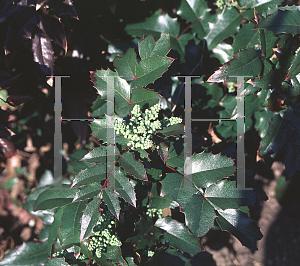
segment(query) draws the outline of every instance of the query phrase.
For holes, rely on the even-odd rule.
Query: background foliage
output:
[[[299,115],[300,67],[299,52],[299,7],[277,1],[236,1],[232,3],[224,1],[183,0],[179,1],[85,1],[79,0],[19,1],[1,0],[0,5],[1,45],[4,49],[0,57],[0,81],[2,102],[0,135],[3,163],[13,156],[16,150],[38,155],[40,165],[37,169],[35,178],[25,182],[29,193],[22,208],[43,219],[44,228],[35,241],[25,243],[6,254],[0,265],[215,265],[211,255],[203,249],[201,239],[210,230],[225,230],[237,237],[242,244],[252,250],[257,250],[256,242],[263,237],[251,214],[254,205],[268,198],[254,179],[258,157],[267,160],[280,160],[285,163],[287,180],[297,178],[300,168]],[[246,187],[252,187],[254,191],[236,191],[236,125],[234,121],[192,122],[193,147],[191,180],[184,177],[183,123],[157,130],[153,136],[154,148],[145,150],[139,148],[130,150],[123,135],[116,136],[115,177],[114,190],[107,181],[106,150],[106,123],[97,118],[105,118],[107,103],[106,98],[107,76],[113,76],[115,81],[115,117],[129,121],[133,107],[138,104],[143,111],[160,102],[159,120],[172,116],[184,118],[184,80],[179,76],[196,75],[192,80],[192,118],[235,118],[237,82],[228,76],[237,75],[252,76],[247,81],[243,92],[245,99],[245,132]],[[85,121],[63,121],[64,163],[64,190],[53,188],[53,148],[54,118],[53,105],[54,95],[53,80],[44,77],[53,75],[71,75],[62,81],[62,118],[79,119],[96,118],[90,125]],[[96,256],[96,251],[88,249],[98,220],[103,216],[114,217],[109,237],[116,236],[121,242],[120,247],[98,239],[102,257]],[[29,176],[22,172],[25,179]]]

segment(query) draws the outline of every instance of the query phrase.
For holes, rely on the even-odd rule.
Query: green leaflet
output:
[[[122,168],[131,175],[132,175],[138,179],[143,180],[147,180],[147,177],[146,172],[142,163],[142,162],[135,160],[134,155],[132,152],[126,152],[120,157],[119,162]]]
[[[81,221],[80,236],[80,240],[82,240],[86,238],[92,230],[96,224],[99,219],[100,215],[100,213],[98,209],[100,203],[100,199],[97,197],[95,197],[92,201],[87,204],[85,209],[84,209]]]
[[[104,189],[102,193],[103,199],[106,204],[111,212],[115,217],[119,218],[120,208],[120,206],[118,196],[117,194],[113,192],[106,188],[107,189]]]
[[[189,232],[187,228],[181,223],[177,221],[173,220],[169,217],[165,217],[167,218],[160,219],[156,221],[155,226],[156,226],[161,229],[165,230],[164,235],[164,239],[169,242],[169,243],[172,247],[177,248],[184,252],[187,252],[193,255],[202,250],[201,246],[197,238]]]
[[[279,9],[269,16],[267,17],[256,25],[255,28],[260,29],[264,29],[272,31],[276,34],[283,33],[288,33],[294,35],[299,34],[300,18],[299,13],[300,15],[300,10],[281,10]]]
[[[193,1],[189,0],[183,0],[179,9],[178,10],[177,14],[188,21],[192,23],[191,27],[197,34],[198,38],[207,40],[207,45],[209,50],[213,49],[226,38],[233,35],[238,31],[242,18],[239,14],[235,8],[230,8],[226,7],[222,10],[219,10],[217,14],[211,15],[206,1],[200,0]]]
[[[32,242],[24,243],[15,250],[11,250],[0,263],[0,265],[4,265],[6,266],[10,265],[15,266],[25,266],[40,265],[46,262],[47,258],[48,258],[47,251],[47,246],[48,244],[46,240],[45,242],[41,243],[36,243]]]
[[[136,207],[136,197],[133,185],[125,175],[124,173],[119,170],[115,170],[115,188],[118,193],[122,198],[135,207]]]
[[[203,153],[199,154],[192,155],[191,161],[192,179],[197,187],[208,187],[216,181],[233,174],[236,170],[235,166],[233,166],[233,161],[229,158],[224,156],[218,155],[214,155],[210,153]],[[185,162],[185,167],[189,166],[189,162]]]
[[[62,185],[62,187],[60,188],[49,188],[40,194],[35,202],[34,211],[39,210],[43,210],[52,209],[57,207],[61,207],[70,203],[71,203],[75,195],[78,190],[77,188],[72,188],[71,189],[69,185]]]
[[[262,70],[262,63],[260,59],[256,50],[248,48],[248,50],[243,50],[236,55],[235,54],[235,58],[226,63],[208,79],[208,82],[216,82],[235,81],[237,78],[230,78],[230,76],[253,76],[255,77],[260,75]]]
[[[192,195],[183,207],[185,211],[186,220],[186,224],[196,236],[200,237],[206,234],[208,230],[214,226],[214,221],[217,216],[215,211],[223,210],[231,208],[237,209],[241,206],[246,206],[251,205],[255,203],[255,194],[251,191],[242,191],[236,189],[236,182],[232,182],[224,180],[212,185],[207,188],[204,194],[200,193]]]
[[[69,264],[65,262],[64,258],[55,258],[53,259],[46,260],[48,261],[46,263],[45,266],[68,266]]]
[[[139,50],[141,54],[141,60],[139,63],[137,60],[137,56],[133,48],[129,48],[124,57],[116,57],[114,60],[114,65],[119,75],[129,82],[132,88],[142,87],[154,82],[157,79],[165,72],[173,61],[173,59],[165,56],[166,52],[165,47],[161,46],[168,41],[165,34],[162,34],[161,38],[160,38],[155,45],[153,37],[149,36],[146,39],[139,43]]]
[[[82,215],[83,210],[86,208],[87,200],[79,202],[75,202],[63,208],[59,230],[59,238],[61,243],[64,248],[68,248],[74,245],[74,244],[78,244],[80,240],[80,223]]]
[[[246,213],[236,210],[232,209],[228,209],[224,211],[219,211],[219,216],[217,217],[217,221],[222,230],[228,231],[236,237],[237,237],[242,244],[252,250],[257,250],[256,242],[262,238],[262,235],[255,221],[251,220]]]
[[[185,62],[185,45],[187,44],[188,40],[193,38],[193,35],[189,34],[185,34],[179,37],[180,26],[176,18],[172,18],[167,14],[162,14],[157,10],[150,18],[146,18],[144,22],[137,23],[133,24],[130,24],[125,27],[126,32],[131,35],[137,36],[141,38],[145,35],[152,34],[157,40],[162,33],[168,34],[170,37],[170,42],[171,48],[179,52],[181,63]]]

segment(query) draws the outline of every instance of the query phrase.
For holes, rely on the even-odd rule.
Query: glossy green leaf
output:
[[[80,188],[78,192],[76,194],[72,202],[79,201],[91,198],[99,194],[102,189],[102,185],[100,183],[96,182]]]
[[[275,12],[258,23],[255,27],[255,28],[260,29],[264,29],[269,30],[275,33],[275,34],[284,33],[288,33],[294,35],[299,34],[300,32],[299,28],[300,24],[300,10],[292,10],[294,11],[288,10],[280,10],[280,9]]]
[[[158,103],[159,95],[159,94],[151,90],[142,88],[137,88],[132,90],[131,103],[131,108],[133,108],[136,104],[140,105],[141,108],[148,108]]]
[[[294,61],[293,59],[292,64],[288,71],[287,77],[288,79],[292,79],[296,77],[300,72],[300,53],[298,52],[295,56]]]
[[[39,210],[43,210],[52,209],[57,207],[61,207],[68,204],[72,202],[72,200],[77,192],[79,188],[72,188],[71,189],[69,185],[62,185],[62,187],[60,188],[49,188],[40,194],[35,202],[34,211]]]
[[[113,215],[119,219],[120,207],[119,199],[117,194],[107,189],[104,189],[102,193],[102,196],[104,201]]]
[[[190,199],[187,201],[185,209],[184,209],[186,225],[190,228],[191,231],[195,236],[200,237],[206,234],[208,230],[214,226],[214,221],[216,217],[215,209],[214,208],[202,195],[198,194],[193,194],[195,195],[191,195]]]
[[[115,170],[114,175],[115,173],[115,189],[122,198],[135,207],[136,207],[136,197],[133,185],[131,184],[129,180],[124,174],[124,173],[119,170]]]
[[[166,161],[169,155],[169,148],[166,143],[162,142],[160,143],[159,144],[159,148],[158,152],[160,156],[164,163],[166,163]]]
[[[190,0],[182,0],[179,8],[177,12],[178,15],[189,22],[193,23],[191,27],[196,32],[198,36],[198,38],[204,38],[206,35],[205,27],[203,22],[203,18],[204,18],[206,14],[210,12],[210,8],[208,8],[207,2],[202,0],[198,0],[194,1]]]
[[[264,138],[267,133],[269,126],[270,119],[274,116],[274,113],[270,111],[266,108],[266,110],[262,110],[259,112],[257,112],[253,115],[255,115],[255,121],[256,119],[255,125],[254,125],[257,130],[258,128],[259,136],[262,138]]]
[[[119,162],[122,168],[128,173],[138,179],[143,180],[147,180],[147,177],[146,172],[142,163],[142,162],[135,160],[134,155],[132,152],[126,152],[120,157],[118,162]]]
[[[44,265],[47,266],[66,266],[71,265],[67,263],[64,258],[53,258],[55,259],[51,259],[47,260],[46,264]]]
[[[216,57],[217,58],[218,58],[221,64],[223,64],[228,61],[232,59],[234,54],[233,46],[226,43],[219,43],[216,47],[212,49],[212,51]]]
[[[163,14],[157,10],[151,17],[144,19],[146,21],[133,24],[128,24],[125,28],[126,32],[131,35],[137,36],[141,38],[145,35],[152,34],[156,40],[161,36],[161,33],[169,34],[170,38],[170,42],[171,48],[176,50],[179,54],[182,63],[185,62],[185,46],[188,40],[192,38],[192,34],[185,34],[179,37],[180,25],[176,18],[172,18],[167,14]]]
[[[164,234],[164,239],[169,242],[170,246],[177,248],[184,252],[187,252],[193,255],[202,250],[201,246],[198,239],[188,231],[188,229],[181,223],[177,221],[173,220],[169,217],[167,217],[162,219],[158,219],[155,224],[155,226],[166,231]]]
[[[236,121],[232,120],[233,121],[221,121],[218,123],[220,124],[215,127],[216,131],[216,132],[220,134],[222,138],[227,139],[235,138],[237,134],[237,125]]]
[[[95,119],[90,125],[92,131],[92,135],[96,137],[98,140],[102,140],[105,144],[107,141],[107,124],[105,120],[99,119]]]
[[[227,209],[236,209],[242,206],[247,206],[255,204],[255,193],[250,190],[238,190],[236,187],[236,181],[231,181],[223,180],[215,184],[211,185],[206,189],[204,194],[205,198],[218,207],[224,210]]]
[[[263,67],[262,63],[258,55],[258,52],[254,49],[249,49],[247,50],[243,50],[235,56],[235,58],[230,61],[226,63],[218,70],[207,80],[210,82],[219,82],[232,81],[236,81],[236,78],[231,78],[228,76],[253,76],[255,77],[260,75]]]
[[[81,160],[87,162],[102,163],[106,163],[107,149],[106,147],[102,146],[95,148],[84,156]]]
[[[206,1],[200,0],[193,1],[189,0],[183,0],[177,12],[177,14],[189,22],[192,22],[191,27],[197,34],[198,38],[207,40],[208,49],[211,50],[215,48],[225,39],[229,37],[234,35],[238,30],[241,22],[243,18],[236,9],[232,8],[225,7],[223,10],[219,10],[217,14],[211,15]]]
[[[261,110],[260,100],[256,94],[250,94],[245,97],[245,115],[246,117],[250,116],[256,112]]]
[[[246,206],[251,205],[255,203],[255,195],[253,191],[247,191],[237,190],[236,186],[236,182],[224,180],[219,182],[208,187],[205,191],[204,196],[200,193],[192,195],[189,200],[188,200],[184,209],[185,213],[186,220],[186,224],[190,229],[192,233],[198,237],[200,237],[206,234],[208,230],[214,226],[214,221],[216,217],[216,212],[214,211],[219,211],[221,209],[238,208],[241,206]]]
[[[194,186],[192,182],[188,179],[183,177],[181,174],[177,173],[168,173],[165,178],[161,181],[162,185],[162,194],[165,195],[169,195],[183,207],[184,207],[191,196],[192,195],[198,193],[197,189]]]
[[[162,134],[167,137],[172,136],[178,136],[184,133],[184,125],[180,123],[181,124],[170,125],[172,126],[165,127],[161,130],[159,130],[156,132]]]
[[[225,7],[224,9],[220,9],[216,15],[212,15],[206,12],[204,17],[202,21],[205,33],[206,33],[204,38],[207,42],[208,49],[210,50],[214,48],[225,39],[233,35],[238,32],[241,22],[243,18],[235,8],[231,7]]]
[[[0,265],[6,266],[10,265],[15,266],[25,266],[40,265],[44,264],[47,260],[48,256],[47,255],[47,246],[48,244],[46,240],[45,242],[41,243],[28,242],[21,245],[18,248],[7,253],[2,261],[0,261]]]
[[[177,141],[175,142],[171,142],[170,145],[169,151],[169,155],[166,162],[167,165],[173,168],[182,167],[183,167],[184,163],[184,155],[183,153],[184,147],[182,142]]]
[[[254,18],[254,13],[253,9],[255,8],[256,11],[260,14],[265,17],[270,14],[271,14],[276,11],[278,7],[282,2],[281,0],[239,0],[239,6],[241,7],[240,10],[242,11],[242,15],[247,19]]]
[[[166,56],[170,50],[169,45],[170,47],[170,39],[168,34],[162,33],[162,34],[160,38],[156,43],[152,35],[148,35],[143,41],[139,43],[139,54],[142,60],[146,59],[150,57],[161,56]]]
[[[114,60],[114,65],[119,75],[125,79],[130,82],[132,88],[140,86],[145,86],[153,82],[160,77],[168,68],[173,61],[173,59],[163,56],[158,55],[154,50],[153,56],[149,57],[153,51],[155,47],[155,45],[146,49],[142,41],[139,45],[143,45],[141,49],[139,49],[143,56],[142,60],[138,64],[136,54],[133,48],[129,48],[124,57],[119,57],[117,56]],[[158,53],[162,53],[160,48],[158,48]],[[148,37],[147,42],[150,37]]]
[[[136,266],[136,264],[134,262],[134,258],[132,257],[126,257],[125,259],[128,265],[129,266]]]
[[[257,246],[256,241],[261,239],[263,235],[261,233],[255,221],[251,220],[246,213],[236,210],[232,209],[228,209],[224,211],[219,211],[219,216],[216,218],[218,223],[222,230],[228,231],[236,237],[237,237],[242,244],[252,250],[257,250]]]
[[[78,186],[87,185],[96,182],[100,182],[105,178],[106,178],[107,167],[106,164],[99,164],[95,166],[94,167],[83,170],[77,175],[75,177],[72,184],[73,188],[74,186]]]
[[[159,209],[170,208],[174,208],[179,206],[177,202],[174,201],[171,197],[172,196],[167,195],[163,197],[154,195],[154,196],[151,197],[150,203],[150,207],[153,208]]]
[[[106,114],[107,102],[106,103],[107,95],[107,90],[108,84],[114,84],[114,110],[119,116],[123,117],[129,114],[129,104],[131,93],[131,88],[125,79],[118,76],[118,73],[112,71],[108,69],[109,70],[98,70],[92,74],[92,81],[94,81],[95,86],[98,93],[99,97],[92,107],[93,111],[93,117],[103,116]]]
[[[235,37],[232,46],[236,55],[240,50],[251,48],[255,48],[255,46],[260,44],[259,33],[259,31],[257,30],[251,30],[254,28],[255,24],[251,22],[250,22],[246,24],[243,24],[237,35]]]
[[[54,216],[54,220],[50,229],[48,239],[48,256],[51,256],[52,251],[52,247],[54,243],[55,244],[57,240],[59,225],[60,227],[61,217],[63,213],[63,208],[59,208],[55,214]]]
[[[227,94],[226,96],[219,101],[219,105],[225,109],[219,111],[220,118],[226,119],[230,119],[233,118],[235,109],[236,109],[237,104],[237,100],[236,96],[231,95]],[[225,120],[224,122],[226,122]]]
[[[80,239],[79,237],[80,225],[81,218],[83,214],[83,210],[86,208],[87,200],[79,202],[74,202],[70,204],[63,209],[63,213],[61,217],[60,230],[59,234],[62,241],[61,243],[64,247],[68,246],[68,247],[73,245],[71,244],[74,244],[79,243]]]
[[[80,236],[80,240],[82,240],[86,238],[92,230],[96,224],[100,217],[100,213],[98,208],[100,203],[100,201],[98,197],[95,197],[92,201],[88,203],[85,209],[84,209],[81,221]]]
[[[214,155],[210,153],[206,153],[194,154],[191,158],[191,164],[192,174],[193,181],[197,187],[206,188],[208,187],[218,180],[231,175],[236,171],[236,167],[233,164],[233,160],[225,156],[218,155]],[[188,162],[186,162],[184,167],[188,167]]]
[[[275,152],[284,144],[284,137],[287,129],[283,122],[282,121],[282,117],[278,114],[276,114],[271,120],[271,122],[269,122],[269,127],[267,133],[264,137],[261,142],[261,145],[260,156],[264,156],[270,153]]]
[[[261,49],[263,53],[266,57],[267,58],[271,57],[274,53],[273,48],[276,48],[276,43],[278,39],[274,34],[273,32],[265,30],[259,30],[260,38]]]

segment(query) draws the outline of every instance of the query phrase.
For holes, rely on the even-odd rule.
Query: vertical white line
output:
[[[115,149],[115,145],[114,124],[114,77],[112,76],[107,76],[107,113],[106,117],[107,123],[107,176],[108,186],[113,189],[115,188],[114,181],[114,176],[115,178],[114,171]]]

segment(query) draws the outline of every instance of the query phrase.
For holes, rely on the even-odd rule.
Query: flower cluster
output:
[[[148,258],[153,257],[153,256],[155,252],[153,252],[153,251],[148,249],[144,249],[141,253],[143,255],[147,256]]]
[[[151,218],[155,218],[160,219],[164,218],[162,216],[163,212],[162,209],[150,208],[149,209],[149,205],[147,205],[148,211],[147,209],[146,215],[147,215]]]
[[[233,0],[217,0],[216,2],[217,8],[218,6],[221,10],[222,9],[226,6],[231,7],[237,6],[238,4],[238,2]]]
[[[88,248],[90,251],[95,252],[96,255],[99,259],[102,255],[102,253],[105,253],[108,246],[121,246],[121,242],[116,235],[113,234],[113,227],[115,223],[114,218],[114,216],[109,212],[105,213],[107,214],[102,214],[99,219],[96,225],[92,231],[90,239],[91,241]]]
[[[144,114],[142,113],[139,105],[135,105],[131,113],[131,117],[128,124],[125,120],[116,120],[115,125],[116,135],[121,134],[129,140],[127,144],[132,150],[136,148],[147,149],[153,146],[152,135],[156,130],[160,129],[164,126],[169,126],[177,124],[182,122],[182,119],[177,117],[165,118],[162,121],[158,120],[158,115],[161,108],[159,103],[145,110]]]

